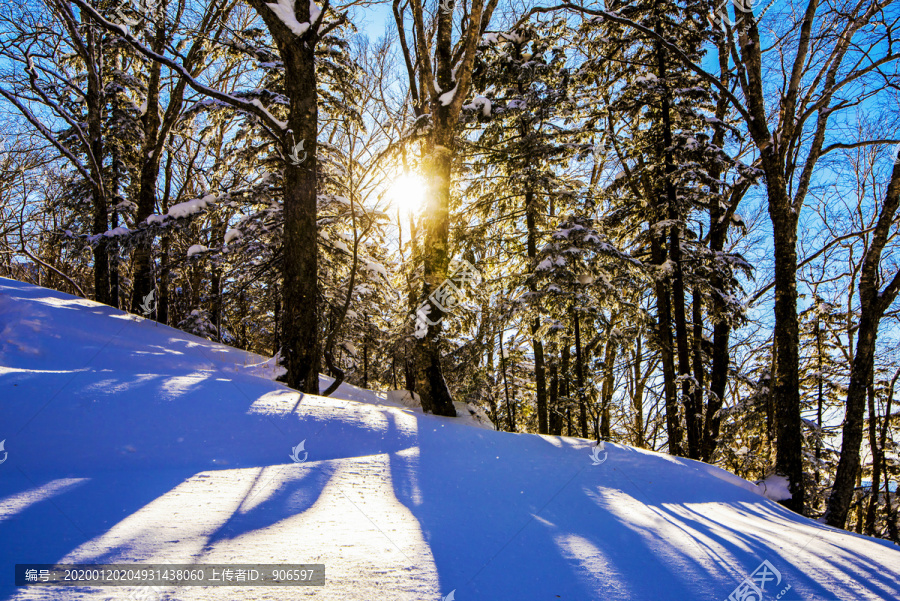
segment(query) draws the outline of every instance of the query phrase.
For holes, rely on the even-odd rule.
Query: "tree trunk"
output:
[[[548,421],[546,379],[544,361],[543,342],[534,337],[540,327],[540,320],[537,316],[531,323],[532,342],[535,364],[536,401],[538,420],[538,430],[540,434],[548,434]],[[537,232],[535,216],[537,212],[536,200],[533,192],[530,187],[525,194],[527,237],[527,251],[529,271],[534,271],[537,253]],[[532,281],[529,286],[530,292],[535,293],[537,289],[536,283]]]
[[[573,310],[575,327],[576,365],[576,372],[578,388],[579,416],[581,427],[582,438],[589,438],[586,404],[584,397],[585,384],[584,375],[584,369],[580,333],[580,317],[577,310]]]
[[[501,368],[507,409],[508,423],[508,431],[512,432],[516,432],[515,424],[509,392],[506,370],[506,352],[503,345],[503,332],[501,329],[498,333],[498,339],[500,355]]]
[[[885,480],[884,491],[885,489],[885,518],[887,523],[889,536],[896,543],[900,544],[900,536],[898,536],[896,517],[893,513],[891,505],[890,476],[888,469],[886,455],[884,451],[886,444],[887,433],[889,429],[891,416],[892,403],[895,385],[900,374],[900,370],[898,370],[892,379],[889,388],[886,401],[885,417],[881,428],[879,445],[881,462]]]
[[[427,104],[431,117],[431,130],[426,142],[425,173],[428,184],[428,194],[424,220],[425,224],[423,301],[438,288],[446,278],[449,259],[449,209],[452,159],[455,151],[455,138],[463,103],[471,88],[477,45],[488,25],[498,0],[473,0],[468,6],[467,18],[459,23],[460,44],[458,54],[454,48],[454,11],[439,11],[434,18],[426,14],[421,3],[412,3],[413,24],[416,40],[414,57],[406,43],[403,15],[395,8],[394,12],[406,61],[409,82],[414,98],[421,98],[416,110],[422,112]],[[415,347],[415,372],[417,391],[421,395],[423,411],[454,417],[456,412],[441,369],[439,339],[441,328],[439,324],[428,326],[425,336],[417,340]],[[444,312],[434,306],[430,314],[432,321],[439,321]]]
[[[859,471],[860,449],[863,434],[864,416],[867,391],[872,377],[878,324],[880,317],[862,307],[861,312],[857,346],[852,368],[846,403],[846,413],[842,433],[842,444],[840,458],[826,514],[826,523],[839,529],[844,527],[852,498],[854,486]]]
[[[549,396],[548,427],[548,433],[552,435],[560,435],[562,422],[559,413],[558,405],[559,391],[559,384],[558,369],[555,357],[550,363],[549,372],[550,377]]]
[[[676,394],[674,360],[672,350],[671,316],[668,277],[659,273],[654,286],[657,305],[657,330],[656,335],[662,364],[663,374],[667,432],[670,455],[682,456],[682,441],[683,435]],[[662,236],[654,232],[651,236],[651,257],[654,265],[661,266],[666,262],[666,251],[663,245]]]
[[[103,125],[103,112],[106,104],[104,86],[102,79],[103,67],[102,33],[90,23],[87,15],[83,13],[82,18],[86,28],[87,56],[83,57],[88,64],[87,89],[86,98],[88,135],[90,143],[90,150],[94,160],[89,161],[91,176],[96,184],[92,188],[92,223],[91,234],[100,236],[93,248],[94,272],[94,300],[104,304],[112,304],[110,296],[109,254],[108,247],[109,238],[103,235],[108,229],[108,201],[103,181],[105,175],[101,166],[104,154]]]
[[[720,432],[721,419],[719,413],[722,407],[727,383],[730,355],[729,348],[730,326],[725,314],[725,304],[722,297],[714,291],[724,290],[724,278],[720,270],[714,269],[711,275],[711,281],[714,292],[712,296],[712,315],[718,316],[713,325],[713,342],[709,390],[703,430],[703,461],[711,462],[717,449]],[[734,211],[739,200],[737,196],[732,199],[733,205],[726,210],[720,201],[711,202],[710,215],[709,248],[715,254],[723,252],[730,224],[729,211]],[[730,80],[729,55],[726,44],[719,44],[718,49],[721,82],[727,86]],[[715,115],[722,123],[727,112],[729,103],[727,98],[720,94],[717,102]],[[712,144],[717,147],[723,147],[726,130],[721,124],[715,124]],[[719,180],[722,172],[720,163],[713,161],[709,167],[712,179]],[[719,187],[715,184],[711,189],[716,193],[720,193]]]
[[[284,90],[289,101],[287,130],[280,132],[281,155],[290,158],[293,152],[298,159],[289,158],[284,162],[283,225],[282,345],[281,350],[282,364],[287,370],[282,380],[289,386],[309,394],[318,394],[320,359],[318,317],[317,156],[318,114],[317,110],[318,86],[316,71],[315,49],[320,39],[319,21],[298,37],[272,10],[264,0],[247,0],[265,22],[278,48],[284,67]],[[301,2],[293,5],[297,22],[312,23],[309,4]]]
[[[685,421],[687,428],[688,456],[696,459],[700,457],[700,423],[697,416],[698,412],[689,379],[691,369],[685,309],[685,298],[682,255],[681,249],[680,214],[676,189],[673,180],[675,168],[671,154],[673,140],[668,89],[664,87],[661,100],[662,134],[660,153],[665,165],[665,186],[667,201],[667,217],[673,224],[669,226],[669,236],[668,253],[673,266],[671,282],[672,304],[674,311],[674,319],[678,360],[678,372],[682,379],[682,397],[685,408]],[[666,50],[658,41],[655,45],[659,81],[664,82],[667,76],[667,63]],[[657,33],[661,33],[659,24],[657,20]]]
[[[798,369],[799,363],[799,326],[797,312],[797,297],[796,278],[797,266],[796,243],[796,214],[790,210],[790,201],[783,188],[769,183],[769,204],[774,233],[775,328],[774,333],[777,355],[773,389],[776,415],[776,470],[790,480],[791,499],[781,502],[788,508],[800,514],[804,512],[805,493],[803,479],[801,418]]]
[[[632,398],[632,403],[634,415],[634,423],[635,433],[633,439],[634,446],[642,449],[645,445],[645,441],[643,417],[643,396],[645,385],[645,378],[641,375],[642,355],[642,340],[640,334],[636,339],[634,357],[634,366],[633,370],[634,384],[634,390]]]
[[[162,64],[154,61],[149,66],[150,70],[147,87],[146,111],[142,118],[144,138],[141,153],[141,167],[135,221],[140,225],[153,213],[156,201],[156,184],[159,173],[160,156],[157,149],[161,123],[159,108],[160,81]],[[133,252],[134,276],[131,309],[132,313],[139,313],[144,299],[155,287],[152,278],[152,253],[153,237],[148,235],[137,241]],[[166,39],[165,28],[157,25],[152,47],[155,52],[161,52]]]
[[[298,165],[291,160],[286,161],[284,176],[284,234],[282,312],[282,357],[287,370],[286,385],[310,394],[319,394],[319,389],[318,288],[317,194],[317,83],[314,58],[314,43],[297,43],[295,38],[280,47],[285,66],[285,87],[290,99],[289,134],[284,137],[283,154],[288,156],[296,144],[302,144],[307,158]],[[309,7],[298,4],[298,15],[308,17]]]
[[[815,328],[817,363],[817,384],[818,388],[817,401],[817,428],[815,454],[816,463],[815,472],[815,482],[817,486],[820,484],[820,470],[819,465],[821,460],[822,444],[822,419],[824,399],[823,396],[823,383],[824,379],[822,371],[823,367],[822,338],[822,331],[820,325],[820,320],[817,313]]]
[[[865,523],[865,533],[871,536],[875,536],[875,523],[876,513],[879,497],[879,491],[881,476],[881,454],[883,450],[879,449],[877,438],[877,414],[875,406],[875,395],[874,386],[870,385],[868,389],[869,435],[869,443],[872,454],[872,479],[871,486],[872,496],[866,512]]]
[[[604,379],[601,392],[601,397],[600,420],[598,432],[598,437],[605,440],[609,440],[611,436],[610,427],[610,408],[612,401],[614,382],[614,366],[618,347],[616,339],[609,335],[606,346],[604,361]]]
[[[900,163],[894,166],[887,194],[861,268],[859,289],[860,305],[860,319],[857,334],[856,352],[853,359],[847,396],[840,458],[825,518],[829,525],[840,528],[844,527],[852,498],[854,484],[859,470],[860,448],[863,432],[863,421],[867,389],[871,385],[874,369],[874,358],[879,325],[884,312],[895,299],[900,288],[900,271],[896,272],[893,278],[883,291],[879,291],[882,265],[880,260],[900,201]]]
[[[563,337],[562,341],[563,345],[561,363],[560,376],[560,391],[559,395],[564,404],[567,430],[567,436],[571,436],[571,423],[570,404],[571,400],[570,395],[570,381],[569,372],[570,350],[568,339]],[[563,415],[560,413],[560,435],[562,430]]]
[[[424,267],[423,298],[427,299],[447,279],[449,260],[449,206],[451,161],[454,138],[453,130],[448,122],[447,110],[438,109],[434,115],[435,122],[430,143],[430,151],[426,161],[428,181],[428,198],[424,219],[425,239],[422,252]],[[421,396],[423,411],[437,415],[456,416],[456,412],[442,371],[439,342],[442,325],[429,325],[425,337],[417,339],[415,350],[415,376],[417,392]],[[440,322],[445,313],[428,300],[430,308],[429,320]]]

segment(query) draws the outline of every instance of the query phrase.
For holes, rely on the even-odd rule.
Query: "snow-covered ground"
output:
[[[163,589],[162,600],[250,600],[263,599],[519,601],[571,600],[723,601],[766,560],[779,576],[765,583],[765,599],[816,600],[900,599],[900,550],[885,542],[840,531],[795,515],[761,495],[757,486],[702,463],[609,443],[602,452],[583,439],[495,432],[472,416],[456,419],[425,415],[391,395],[342,386],[335,398],[303,396],[266,377],[264,359],[68,295],[0,278],[0,438],[8,455],[0,465],[0,599],[137,599],[142,592],[131,588],[83,588],[15,587],[12,578],[15,563],[324,563],[325,587],[187,587]]]

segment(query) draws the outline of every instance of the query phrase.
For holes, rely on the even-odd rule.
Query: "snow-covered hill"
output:
[[[723,601],[765,561],[775,570],[765,585],[765,600],[900,599],[900,551],[888,543],[839,531],[798,516],[758,494],[756,486],[704,464],[619,445],[592,452],[590,440],[496,432],[474,421],[425,415],[385,395],[343,385],[335,398],[303,396],[268,378],[261,357],[212,343],[86,300],[0,278],[0,440],[5,440],[6,460],[0,464],[0,599],[124,599],[144,593],[126,588],[15,588],[11,577],[15,563],[325,563],[325,587],[187,587],[163,590],[161,598],[176,600],[246,600],[265,599],[518,601],[571,600]]]

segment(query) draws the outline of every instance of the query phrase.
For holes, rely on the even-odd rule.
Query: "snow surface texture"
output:
[[[124,600],[140,591],[129,588],[15,588],[11,578],[14,563],[325,563],[325,587],[164,587],[162,600],[438,600],[455,590],[454,601],[618,600],[637,601],[722,601],[765,560],[781,572],[778,587],[766,589],[766,601],[790,584],[781,601],[900,599],[900,550],[885,542],[832,529],[792,513],[760,495],[760,487],[709,465],[608,442],[593,462],[591,440],[497,432],[458,419],[424,415],[409,395],[370,392],[342,384],[335,398],[302,395],[271,380],[276,362],[195,337],[87,300],[0,278],[0,437],[9,456],[0,469],[0,599]],[[296,464],[288,456],[303,441],[308,459]]]

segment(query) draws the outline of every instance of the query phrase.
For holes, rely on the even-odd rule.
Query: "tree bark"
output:
[[[540,327],[540,320],[537,316],[531,323],[532,342],[535,364],[536,401],[538,420],[538,430],[540,434],[548,434],[548,428],[547,392],[543,345],[542,341],[534,337]],[[535,218],[537,211],[536,200],[533,190],[529,187],[525,194],[527,238],[527,251],[529,270],[534,271],[537,253],[537,231]],[[536,293],[538,288],[533,279],[529,285],[530,292]]]
[[[879,497],[879,491],[881,476],[881,454],[883,450],[879,449],[877,437],[877,414],[875,404],[875,395],[874,386],[870,385],[868,389],[869,435],[869,443],[872,454],[872,476],[871,487],[872,495],[866,512],[864,530],[867,535],[873,536],[875,533],[875,523],[876,513]]]
[[[515,424],[509,392],[506,370],[506,352],[503,345],[503,330],[498,331],[498,339],[500,355],[501,369],[503,379],[508,421],[508,431],[512,432],[516,432]]]
[[[455,139],[463,103],[471,88],[472,74],[478,42],[486,29],[498,0],[475,0],[469,5],[467,19],[460,23],[460,43],[454,47],[454,11],[438,11],[436,18],[436,31],[432,30],[433,20],[426,15],[421,0],[412,0],[410,4],[415,38],[415,58],[407,47],[405,32],[400,33],[413,98],[421,98],[421,110],[428,106],[431,117],[431,131],[426,141],[425,172],[428,190],[424,221],[425,241],[422,256],[424,265],[423,299],[428,298],[446,279],[449,260],[449,209],[452,159],[455,151]],[[427,333],[416,341],[414,368],[417,391],[421,397],[423,410],[439,415],[457,416],[441,367],[439,341],[441,325],[427,326]],[[404,20],[396,0],[393,10],[399,30],[404,30]],[[444,313],[432,304],[430,320],[439,322]]]
[[[611,436],[610,427],[610,408],[612,401],[614,382],[614,367],[618,348],[618,344],[615,338],[608,334],[608,339],[606,345],[604,356],[604,378],[601,391],[600,421],[598,431],[598,437],[605,440],[609,440]],[[613,314],[611,321],[615,321],[615,314]]]
[[[549,384],[548,433],[552,435],[561,435],[561,420],[558,409],[559,380],[558,373],[558,369],[555,357],[549,365],[550,386]]]
[[[86,55],[82,56],[87,69],[87,84],[86,99],[88,136],[92,158],[89,162],[91,176],[96,184],[92,186],[92,234],[99,237],[98,241],[93,247],[94,271],[94,300],[104,304],[111,304],[109,264],[108,237],[103,235],[108,229],[108,201],[104,183],[102,164],[104,153],[103,126],[103,114],[106,103],[105,87],[102,78],[104,57],[102,40],[103,34],[90,21],[88,15],[82,14],[82,22],[85,28]]]
[[[834,527],[843,528],[847,518],[859,467],[864,415],[867,390],[873,377],[876,340],[881,319],[885,311],[895,299],[900,288],[900,271],[896,272],[883,291],[879,290],[882,270],[881,259],[900,200],[900,163],[894,167],[885,199],[861,268],[859,289],[860,307],[860,318],[857,334],[856,352],[853,359],[847,396],[840,458],[825,517],[826,523]]]
[[[318,85],[315,66],[315,49],[319,40],[318,21],[300,37],[290,30],[275,14],[264,0],[248,0],[265,22],[277,46],[284,65],[284,87],[289,100],[288,129],[282,133],[280,142],[282,155],[287,157],[302,143],[296,154],[304,153],[301,161],[286,160],[284,166],[284,194],[283,199],[284,231],[283,235],[282,338],[281,357],[287,372],[283,378],[287,385],[308,394],[318,394],[320,358],[318,322],[318,281],[317,182]],[[301,2],[295,5],[296,19],[301,23],[310,23],[310,4]],[[321,20],[327,10],[327,5],[322,12]]]
[[[700,456],[700,424],[695,398],[689,379],[691,371],[685,308],[685,297],[681,243],[681,221],[677,195],[673,180],[675,169],[671,153],[673,141],[669,93],[664,84],[661,100],[662,135],[660,153],[665,165],[665,189],[667,200],[667,218],[673,222],[668,228],[669,234],[668,254],[673,266],[671,281],[672,302],[678,360],[678,372],[682,380],[682,398],[685,409],[685,421],[687,429],[688,455],[697,460]],[[661,43],[657,42],[655,48],[659,81],[664,82],[667,76],[667,61],[666,52]],[[662,33],[657,19],[657,33]]]
[[[156,201],[156,184],[159,172],[160,154],[157,150],[161,123],[159,112],[159,103],[160,83],[162,64],[154,61],[149,64],[149,75],[147,87],[146,111],[142,117],[144,139],[141,151],[141,164],[135,221],[140,225],[153,213]],[[131,312],[139,314],[143,299],[155,288],[152,276],[152,237],[148,235],[137,242],[133,252],[134,273]],[[162,51],[166,40],[165,28],[157,25],[151,48],[158,53]]]
[[[585,386],[583,358],[580,334],[580,317],[578,311],[573,308],[573,314],[575,325],[576,368],[576,374],[578,386],[579,418],[581,428],[582,438],[589,438],[586,404],[584,397]]]
[[[433,109],[434,124],[426,164],[428,187],[428,198],[424,219],[425,239],[422,251],[424,267],[423,298],[427,298],[447,279],[449,260],[449,205],[452,150],[455,146],[454,131],[446,108],[442,106]],[[423,410],[427,413],[455,417],[456,413],[442,370],[439,344],[441,327],[440,323],[429,326],[424,337],[417,339],[414,364],[416,388],[421,398]],[[440,322],[445,313],[429,301],[431,321]]]
[[[713,343],[709,381],[709,392],[703,427],[702,460],[711,463],[717,449],[721,423],[720,412],[724,402],[730,358],[729,340],[731,327],[725,313],[726,308],[723,300],[716,291],[724,289],[724,278],[720,270],[714,268],[710,278],[714,290],[711,303],[712,312],[714,316],[713,333]],[[732,205],[726,209],[721,202],[713,202],[710,209],[709,249],[716,255],[724,250],[730,223],[730,214],[734,212],[740,197],[735,195],[732,200]],[[722,83],[727,86],[729,81],[729,55],[725,45],[719,45],[718,52]],[[724,144],[726,129],[717,123],[712,142],[714,146],[721,148]],[[724,119],[728,109],[728,99],[721,95],[717,101],[716,116],[720,121]],[[722,170],[716,161],[710,167],[711,176],[716,180],[720,178]],[[714,186],[714,192],[720,192],[718,186]]]

